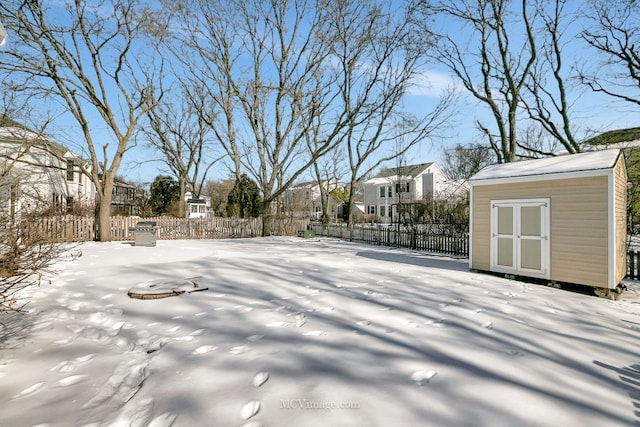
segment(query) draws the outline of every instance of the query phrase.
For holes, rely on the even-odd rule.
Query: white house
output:
[[[93,206],[95,202],[95,187],[91,180],[82,171],[88,168],[87,162],[57,143],[55,143],[9,119],[0,117],[0,205],[5,213],[10,212],[12,217],[20,212],[53,210],[64,212],[79,204],[83,206]]]
[[[216,214],[211,206],[211,197],[202,195],[199,197],[194,197],[191,192],[185,192],[185,213],[187,218],[207,218],[212,217]]]
[[[467,182],[448,179],[437,164],[431,162],[419,164],[384,169],[374,177],[364,182],[364,196],[365,214],[369,216],[374,217],[383,222],[397,222],[399,207],[413,204],[422,201],[461,199],[466,197],[468,190]]]
[[[297,184],[292,186],[286,190],[282,201],[285,212],[289,213],[296,217],[303,218],[309,218],[319,220],[322,215],[321,187],[317,181],[310,181]],[[324,189],[327,195],[327,213],[331,219],[336,219],[341,213],[341,209],[342,201],[332,196],[328,193],[339,187],[339,183],[335,180],[323,182]]]

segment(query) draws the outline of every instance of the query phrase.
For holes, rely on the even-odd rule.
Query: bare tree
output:
[[[211,128],[199,113],[204,107],[193,102],[203,103],[204,98],[188,98],[185,88],[180,88],[178,93],[173,96],[167,94],[161,103],[147,113],[150,126],[145,132],[151,146],[158,150],[164,157],[164,162],[178,180],[180,190],[179,217],[185,217],[185,193],[190,190],[197,198],[200,194],[209,169],[221,158],[211,158],[214,151],[211,142]]]
[[[273,202],[322,156],[346,141],[348,134],[360,134],[363,139],[368,126],[372,135],[366,138],[389,142],[389,123],[396,119],[400,103],[419,62],[415,55],[417,33],[409,31],[410,23],[403,22],[404,15],[394,16],[395,9],[381,1],[364,3],[351,0],[328,1],[324,0],[234,1],[179,1],[173,8],[181,19],[179,42],[172,48],[180,59],[196,59],[186,63],[185,72],[192,95],[205,97],[203,115],[231,160],[236,176],[246,169],[257,182],[263,195],[263,233],[269,233]],[[344,54],[345,43],[359,51],[355,54]],[[414,120],[415,128],[420,129],[420,120]]]
[[[603,60],[597,64],[597,69],[591,71],[583,70],[580,74],[580,80],[594,91],[602,93],[635,106],[640,106],[640,30],[640,2],[633,0],[594,0],[590,2],[589,21],[582,34],[582,39],[598,53]]]
[[[550,135],[554,138],[570,153],[576,153],[581,151],[580,144],[576,139],[570,113],[571,103],[568,91],[568,77],[563,69],[565,56],[563,52],[564,44],[563,38],[567,27],[576,16],[565,12],[567,0],[550,0],[549,3],[540,4],[540,16],[543,27],[542,36],[543,40],[539,45],[540,54],[537,59],[536,64],[531,69],[531,80],[525,86],[530,96],[524,96],[523,101],[530,118],[536,122]],[[536,150],[534,146],[518,142],[518,147],[526,151]]]
[[[95,184],[99,201],[97,206],[98,236],[101,241],[110,241],[110,210],[113,181],[125,153],[132,145],[133,137],[140,121],[161,97],[154,74],[162,62],[153,53],[157,50],[145,48],[144,39],[156,15],[145,4],[134,0],[105,0],[97,2],[84,0],[67,0],[60,2],[45,2],[38,0],[8,0],[0,3],[0,17],[10,35],[11,43],[3,53],[0,69],[13,83],[15,88],[58,101],[70,115],[80,131],[91,165],[85,172]]]
[[[237,177],[244,170],[248,171],[258,184],[263,196],[262,214],[264,234],[269,234],[273,212],[271,204],[319,157],[337,143],[336,131],[329,131],[322,144],[310,156],[305,150],[304,138],[313,120],[322,114],[328,127],[339,130],[345,118],[336,117],[333,110],[330,81],[331,75],[324,72],[328,51],[319,37],[324,25],[322,14],[311,0],[273,1],[180,1],[175,5],[181,19],[180,44],[180,58],[196,60],[186,64],[187,85],[194,88],[193,95],[206,97],[202,105],[211,107],[201,111],[202,117],[208,121],[219,142],[231,159]]]
[[[211,197],[211,207],[214,211],[216,216],[226,216],[226,208],[228,200],[228,197],[234,187],[235,181],[231,179],[225,179],[217,181],[207,181],[204,185],[202,192],[205,195]]]
[[[543,126],[535,120],[519,130],[520,134],[518,148],[519,146],[518,158],[523,159],[535,159],[543,157],[556,156],[563,146],[559,139],[551,133]]]
[[[470,94],[489,109],[492,119],[492,125],[477,120],[476,125],[486,137],[500,164],[515,160],[517,145],[517,122],[523,90],[536,59],[536,47],[533,22],[538,9],[532,2],[524,0],[463,0],[452,2],[445,0],[437,0],[432,2],[423,1],[421,10],[428,16],[420,21],[424,26],[424,33],[434,35],[433,58],[443,64],[459,79]],[[442,22],[447,22],[448,28],[439,32],[426,26],[434,16],[445,18]],[[453,26],[461,31],[450,31]]]
[[[49,145],[44,135],[49,119],[45,117],[40,124],[31,121],[29,128],[16,120],[34,120],[38,115],[31,116],[29,106],[2,86],[2,96],[0,100],[0,225],[0,304],[0,319],[7,311],[20,311],[27,302],[22,292],[27,287],[39,283],[39,274],[62,252],[60,246],[54,243],[40,230],[32,226],[51,206],[51,200],[40,195],[38,189],[30,180],[36,170],[58,172],[62,174],[51,159],[57,159],[57,154]],[[0,320],[0,343],[6,336],[5,325]]]
[[[483,168],[495,162],[495,155],[489,147],[478,144],[470,144],[464,145],[458,144],[453,147],[444,149],[442,155],[442,170],[448,178],[457,180],[461,179],[465,180],[468,179]]]
[[[339,183],[345,172],[344,154],[340,147],[337,147],[326,155],[314,162],[312,171],[317,185],[318,185],[321,205],[321,213],[320,220],[327,223],[330,219],[328,210],[332,191],[339,187]]]
[[[342,145],[348,160],[348,200],[345,204],[345,217],[350,225],[353,221],[352,208],[357,186],[362,179],[383,163],[403,156],[413,147],[432,136],[446,123],[452,102],[452,93],[445,94],[433,109],[421,116],[413,115],[403,110],[403,100],[409,89],[413,86],[423,70],[427,41],[420,37],[411,17],[412,8],[400,11],[381,2],[373,4],[347,0],[334,2],[329,9],[333,31],[331,46],[340,99],[348,120],[342,135]]]

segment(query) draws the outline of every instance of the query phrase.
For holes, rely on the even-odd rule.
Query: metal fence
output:
[[[626,278],[633,280],[640,280],[640,267],[639,263],[640,259],[640,252],[636,251],[629,251],[627,254],[627,273]]]
[[[236,238],[256,237],[262,235],[262,220],[258,218],[247,219],[237,218],[224,218],[218,217],[207,219],[189,219],[169,217],[157,217],[149,218],[115,216],[111,218],[111,240],[118,241],[134,240],[134,236],[128,229],[135,226],[139,221],[155,221],[159,227],[157,236],[158,240]],[[93,216],[83,216],[63,215],[65,216],[42,217],[21,226],[28,227],[30,233],[36,233],[51,242],[71,242],[90,241],[95,239],[95,220]],[[286,219],[274,219],[272,223],[272,234],[278,235],[295,236],[299,230],[308,228],[309,220]]]
[[[469,256],[469,237],[467,231],[460,231],[465,229],[455,224],[430,224],[420,228],[406,228],[394,225],[354,225],[351,229],[345,224],[324,224],[315,222],[310,225],[317,235],[332,237],[353,241],[364,242],[383,246],[400,247],[459,256]]]

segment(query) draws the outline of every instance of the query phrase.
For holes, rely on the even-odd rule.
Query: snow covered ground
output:
[[[4,316],[0,336],[12,335],[0,342],[0,426],[339,426],[640,426],[640,289],[634,284],[616,301],[470,272],[466,261],[408,251],[343,242],[328,239],[266,238],[260,239],[200,241],[159,241],[157,247],[134,247],[125,242],[86,243],[74,248],[82,254],[81,258],[59,261],[40,287],[30,289],[29,314]],[[127,292],[144,281],[165,280],[175,283],[192,276],[203,290],[163,299],[145,300],[128,298]]]

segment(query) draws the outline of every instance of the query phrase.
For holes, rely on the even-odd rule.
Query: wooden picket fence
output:
[[[160,240],[241,238],[262,236],[262,220],[258,218],[249,219],[216,217],[207,219],[188,219],[169,217],[153,217],[149,218],[114,216],[111,220],[111,241],[126,241],[134,239],[134,234],[128,230],[141,221],[155,221],[158,227],[157,237]],[[36,233],[51,242],[73,242],[90,241],[95,239],[95,221],[93,216],[80,216],[64,215],[66,216],[43,217],[22,226],[29,227],[29,233]],[[300,230],[306,230],[309,220],[273,219],[272,230],[273,235],[294,236]]]
[[[344,224],[332,224],[312,223],[311,227],[317,235],[335,237],[346,240],[362,242],[384,246],[400,247],[459,256],[469,256],[469,238],[467,232],[452,224],[432,224],[422,229],[408,229],[387,225],[355,225],[350,229]]]

